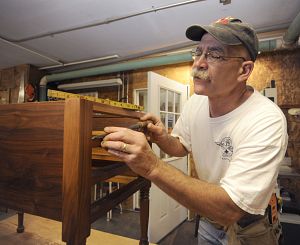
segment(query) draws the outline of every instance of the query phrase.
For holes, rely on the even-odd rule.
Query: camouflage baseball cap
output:
[[[223,44],[228,45],[239,45],[241,44],[245,46],[249,53],[252,61],[255,61],[258,51],[258,39],[256,34],[252,27],[248,24],[244,23],[240,20],[232,17],[227,17],[218,20],[210,25],[193,25],[187,28],[186,33],[186,37],[194,41],[200,41],[205,33],[209,33],[211,35]]]

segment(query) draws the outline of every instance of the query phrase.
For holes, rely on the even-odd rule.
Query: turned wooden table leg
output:
[[[198,232],[200,219],[200,215],[198,213],[195,218],[195,226],[194,237],[197,237],[198,236]]]
[[[18,223],[17,232],[19,233],[23,233],[24,231],[24,222],[23,224],[24,220],[24,212],[19,212],[17,213],[18,215]]]
[[[143,187],[140,191],[140,221],[141,235],[139,245],[147,245],[149,244],[148,237],[148,231],[149,213],[149,199],[150,181],[149,184],[145,187]]]

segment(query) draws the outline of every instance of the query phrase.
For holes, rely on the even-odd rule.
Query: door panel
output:
[[[153,72],[148,72],[148,111],[160,117],[168,131],[170,132],[174,126],[177,119],[178,119],[183,106],[187,99],[187,86],[175,81],[162,76]],[[150,242],[156,243],[160,240],[187,218],[187,209],[179,204],[178,202],[171,198],[163,192],[156,186],[153,183],[150,192],[150,206],[149,229],[149,236]],[[179,169],[187,174],[187,157],[171,157],[161,151],[157,145],[153,143],[153,149],[156,154],[169,164]]]

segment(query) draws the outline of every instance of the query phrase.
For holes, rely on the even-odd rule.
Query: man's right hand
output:
[[[148,140],[159,145],[165,143],[168,137],[168,133],[164,125],[160,119],[158,117],[151,113],[148,113],[139,119],[142,121],[150,120],[154,123],[149,123],[147,126],[147,133],[146,133]]]
[[[179,139],[168,134],[168,132],[160,119],[154,115],[150,113],[148,113],[139,119],[142,121],[144,121],[148,120],[154,122],[152,123],[148,123],[147,127],[147,131],[146,133],[147,139],[154,143],[156,143],[160,148],[162,150],[166,153],[172,156],[182,157],[188,154],[188,152],[185,148],[181,143]]]

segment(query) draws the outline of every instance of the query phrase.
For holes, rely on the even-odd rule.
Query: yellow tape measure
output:
[[[112,106],[124,108],[132,110],[138,110],[142,111],[144,109],[143,106],[136,105],[134,104],[119,102],[107,99],[103,99],[90,96],[85,96],[77,94],[70,93],[59,91],[48,89],[47,94],[49,98],[65,99],[70,98],[82,98],[87,100],[92,101],[99,103],[110,105]]]

